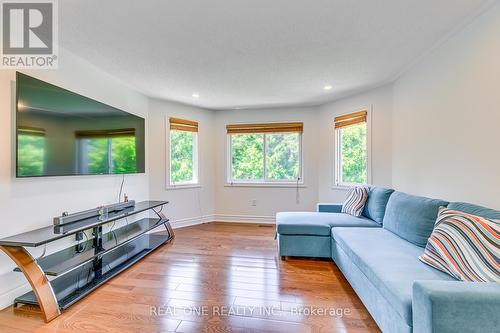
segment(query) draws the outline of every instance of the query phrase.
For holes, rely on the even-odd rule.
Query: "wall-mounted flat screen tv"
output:
[[[16,132],[17,136],[16,165],[17,178],[28,177],[87,175],[145,173],[145,119],[78,94],[18,72],[16,76]]]

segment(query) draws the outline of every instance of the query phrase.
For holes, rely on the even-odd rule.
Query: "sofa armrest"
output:
[[[500,328],[500,283],[482,283],[451,281],[416,281],[413,285],[413,332],[420,333],[469,332],[492,332]]]
[[[341,212],[342,208],[342,204],[340,203],[318,203],[317,206],[317,212],[339,213]]]

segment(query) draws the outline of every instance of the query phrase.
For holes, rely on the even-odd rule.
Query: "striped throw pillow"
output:
[[[357,217],[361,216],[365,205],[368,198],[368,188],[364,187],[352,187],[349,191],[346,199],[343,204],[341,212],[349,214]]]
[[[463,281],[488,282],[500,282],[500,220],[493,220],[445,208],[441,208],[432,233],[428,241],[424,253],[418,258],[423,262],[456,278]]]

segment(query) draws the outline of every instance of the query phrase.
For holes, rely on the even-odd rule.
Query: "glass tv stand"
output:
[[[32,287],[31,291],[15,299],[14,308],[20,304],[39,305],[45,320],[48,322],[60,315],[61,311],[67,308],[162,245],[173,240],[174,233],[169,221],[162,212],[163,208],[169,202],[163,201],[141,201],[130,207],[110,211],[100,215],[88,217],[69,223],[51,226],[0,239],[0,247],[17,265],[16,271],[22,272]],[[82,240],[75,245],[36,259],[25,248],[45,246],[49,243],[71,236],[78,237]],[[115,223],[124,218],[127,224],[115,228]],[[138,214],[150,216],[149,212],[154,212],[155,217],[138,218]],[[103,232],[103,226],[111,224],[113,225]],[[149,233],[160,227],[162,232]],[[92,230],[91,236],[86,235],[85,230]],[[134,215],[137,219],[131,219]]]

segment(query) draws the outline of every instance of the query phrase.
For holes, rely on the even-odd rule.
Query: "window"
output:
[[[170,126],[169,136],[170,148],[170,167],[169,184],[170,186],[189,185],[198,184],[197,134],[198,130],[198,123],[193,121],[186,120],[175,118],[169,118]]]
[[[137,172],[136,143],[135,129],[115,129],[113,130],[87,131],[78,131],[76,134],[79,144],[79,156],[81,173],[86,174],[120,174],[133,173]]]
[[[228,171],[228,183],[295,183],[300,180],[302,171],[301,154],[301,144],[303,127],[303,123],[285,123],[275,124],[240,124],[227,126],[229,152]]]
[[[18,128],[17,143],[18,147],[17,154],[17,174],[19,177],[28,176],[41,176],[44,174],[45,164],[45,154],[46,150],[45,145],[46,140],[45,137],[45,132],[43,129],[25,128]]]
[[[335,185],[340,186],[346,186],[358,184],[364,184],[368,183],[368,169],[367,134],[367,111],[361,111],[341,116],[335,118],[336,147],[335,162]]]

